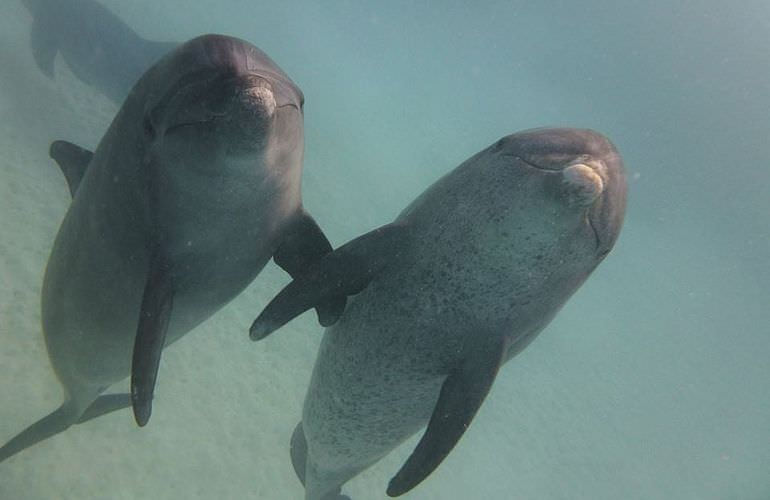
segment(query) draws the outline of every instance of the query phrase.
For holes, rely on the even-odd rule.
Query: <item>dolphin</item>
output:
[[[54,62],[57,52],[61,54],[75,76],[83,82],[97,89],[116,104],[121,105],[134,84],[152,64],[177,46],[177,42],[162,42],[146,40],[138,35],[118,17],[101,4],[93,0],[21,0],[33,17],[30,39],[30,43],[37,66],[47,77],[54,78]]]
[[[507,136],[464,162],[425,191],[392,223],[353,240],[313,264],[275,297],[251,326],[251,339],[261,339],[305,310],[342,293],[355,296],[339,321],[325,331],[304,404],[303,415],[290,443],[293,466],[306,489],[306,500],[337,498],[344,483],[374,463],[427,424],[427,428],[411,456],[389,484],[387,495],[398,496],[415,487],[441,463],[464,433],[488,393],[501,365],[523,350],[548,323],[610,251],[619,235],[626,205],[626,183],[621,157],[607,138],[587,129],[533,129]]]
[[[65,174],[73,199],[57,235],[46,268],[41,299],[43,330],[50,361],[66,395],[60,408],[20,433],[0,449],[0,461],[75,424],[133,404],[138,425],[148,423],[161,349],[197,326],[239,294],[271,259],[293,276],[332,249],[330,243],[301,203],[300,184],[303,156],[303,93],[264,52],[241,39],[209,34],[185,43],[155,64],[136,84],[94,153],[61,140],[53,143],[50,152]],[[344,296],[318,308],[321,323],[330,323],[343,311]],[[99,395],[131,373],[131,394]]]

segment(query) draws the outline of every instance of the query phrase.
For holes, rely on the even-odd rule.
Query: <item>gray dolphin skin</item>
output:
[[[94,153],[59,140],[51,146],[51,155],[61,165],[74,198],[56,237],[47,265],[42,292],[42,321],[50,361],[66,393],[61,407],[0,447],[0,461],[75,424],[132,404],[138,424],[144,425],[150,415],[152,394],[162,347],[180,338],[234,298],[254,279],[270,258],[292,275],[332,250],[329,242],[301,205],[300,184],[303,156],[303,97],[300,90],[268,56],[244,40],[210,34],[189,41],[159,61],[139,80]],[[344,308],[344,296],[318,309],[321,323],[332,323]],[[99,395],[131,373],[131,394]]]
[[[21,0],[33,17],[30,42],[35,60],[41,71],[50,78],[54,78],[54,61],[57,53],[61,54],[75,76],[83,82],[95,88],[118,105],[122,104],[134,84],[151,65],[180,44],[173,42],[158,42],[143,39],[113,13],[94,0]]]
[[[427,428],[411,456],[389,484],[387,495],[400,496],[425,479],[455,446],[485,398],[501,365],[524,349],[549,322],[613,247],[623,222],[626,200],[626,182],[621,158],[611,142],[596,132],[578,129],[536,129],[509,135],[472,157],[434,184],[388,225],[349,242],[322,259],[278,294],[251,327],[251,339],[261,339],[309,307],[338,294],[354,295],[341,319],[325,332],[305,400],[302,418],[292,437],[291,455],[295,470],[306,488],[306,500],[335,499],[344,483],[374,463],[427,424]]]

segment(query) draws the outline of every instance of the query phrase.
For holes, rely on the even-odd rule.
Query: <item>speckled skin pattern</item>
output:
[[[428,423],[445,377],[462,359],[463,346],[487,335],[504,336],[508,342],[507,360],[521,350],[540,332],[610,250],[620,230],[625,206],[625,181],[621,159],[614,148],[603,136],[587,130],[545,129],[510,135],[474,156],[438,181],[402,212],[395,223],[406,226],[409,240],[397,261],[381,272],[363,292],[352,298],[340,321],[325,332],[305,401],[302,423],[308,444],[306,499],[316,500],[372,464]],[[563,168],[577,162],[591,164],[604,181],[598,194],[579,183],[564,181]],[[580,198],[586,191],[597,200]]]

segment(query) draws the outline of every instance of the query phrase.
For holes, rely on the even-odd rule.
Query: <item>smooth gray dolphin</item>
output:
[[[50,78],[54,78],[54,62],[56,54],[60,53],[76,77],[85,83],[97,89],[116,104],[121,105],[134,84],[150,66],[179,44],[175,42],[156,42],[142,38],[113,13],[94,0],[21,0],[33,17],[30,40],[33,55],[40,70]]]
[[[138,423],[144,426],[150,414],[152,393],[162,347],[181,337],[229,302],[251,282],[271,257],[293,276],[332,248],[301,203],[300,184],[303,155],[303,97],[301,91],[268,56],[247,42],[226,36],[208,35],[191,40],[160,60],[137,83],[94,153],[59,140],[51,146],[51,155],[62,167],[74,198],[59,230],[47,265],[42,292],[43,331],[51,363],[66,392],[63,406],[0,447],[0,461],[76,423],[133,404]],[[125,394],[99,397],[107,388],[131,373],[131,398]],[[345,306],[339,298],[318,310],[323,323],[332,322]]]
[[[374,463],[427,424],[427,430],[404,466],[391,481],[387,491],[390,496],[402,495],[426,478],[455,446],[486,396],[501,365],[522,350],[543,329],[613,247],[625,216],[626,184],[621,158],[610,142],[595,131],[572,129],[536,129],[507,136],[460,165],[419,196],[393,223],[351,241],[320,260],[278,294],[251,327],[252,339],[261,339],[303,311],[337,294],[356,295],[339,321],[325,332],[304,404],[303,417],[292,438],[291,455],[296,472],[305,485],[307,500],[333,498],[345,482]]]

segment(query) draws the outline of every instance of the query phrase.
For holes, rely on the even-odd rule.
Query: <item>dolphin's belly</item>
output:
[[[71,383],[105,387],[129,375],[131,358],[150,261],[150,231],[142,216],[141,199],[125,198],[94,195],[92,201],[87,198],[93,193],[79,193],[69,210],[57,236],[48,264],[44,281],[42,301],[43,326],[50,359],[60,379]],[[251,282],[271,257],[282,229],[280,220],[244,214],[242,220],[250,223],[247,229],[235,221],[203,221],[211,226],[189,225],[176,235],[171,251],[174,262],[174,300],[166,341],[167,346],[212,315],[236,296]]]
[[[193,253],[180,260],[179,266],[183,267],[176,278],[176,288],[167,344],[177,339],[205,320],[232,300],[247,287],[264,267],[272,256],[277,235],[266,232],[264,237],[241,249],[223,246],[220,252],[201,254]]]
[[[171,318],[174,334],[182,334],[194,327],[233,299],[249,285],[270,259],[278,246],[289,222],[299,207],[299,203],[289,203],[287,208],[286,195],[265,195],[255,191],[254,202],[237,208],[217,206],[199,213],[188,213],[168,214],[169,237],[165,245],[174,269],[174,307]]]
[[[337,336],[334,331],[327,331],[314,371],[305,401],[303,412],[303,424],[308,443],[311,460],[318,471],[330,474],[351,469],[363,464],[373,463],[420,429],[427,423],[437,399],[444,376],[411,371],[407,365],[396,362],[387,364],[387,356],[398,353],[384,351],[379,359],[372,359],[364,353],[342,348],[340,344],[346,342],[343,335]]]
[[[306,398],[303,419],[311,459],[318,470],[337,471],[377,460],[426,425],[430,418],[445,378],[462,359],[464,344],[486,335],[517,337],[539,331],[545,313],[535,301],[527,302],[518,264],[515,258],[479,243],[481,237],[473,239],[440,221],[427,227],[422,240],[388,272],[384,272],[361,293],[352,298],[341,320],[325,333]]]
[[[325,332],[306,397],[303,412],[303,423],[308,443],[310,457],[317,469],[329,473],[351,469],[377,460],[427,424],[450,366],[456,360],[457,346],[462,340],[463,331],[441,323],[439,310],[428,311],[431,291],[414,292],[403,287],[403,276],[410,274],[408,270],[397,277],[372,284],[368,289],[352,299],[340,321]]]
[[[149,261],[147,249],[147,229],[137,219],[123,217],[124,223],[104,232],[98,219],[91,216],[95,210],[86,210],[83,203],[76,199],[67,214],[58,233],[47,265],[42,294],[42,312],[43,328],[50,358],[56,372],[63,381],[92,385],[108,385],[127,373],[131,348],[136,328]]]

